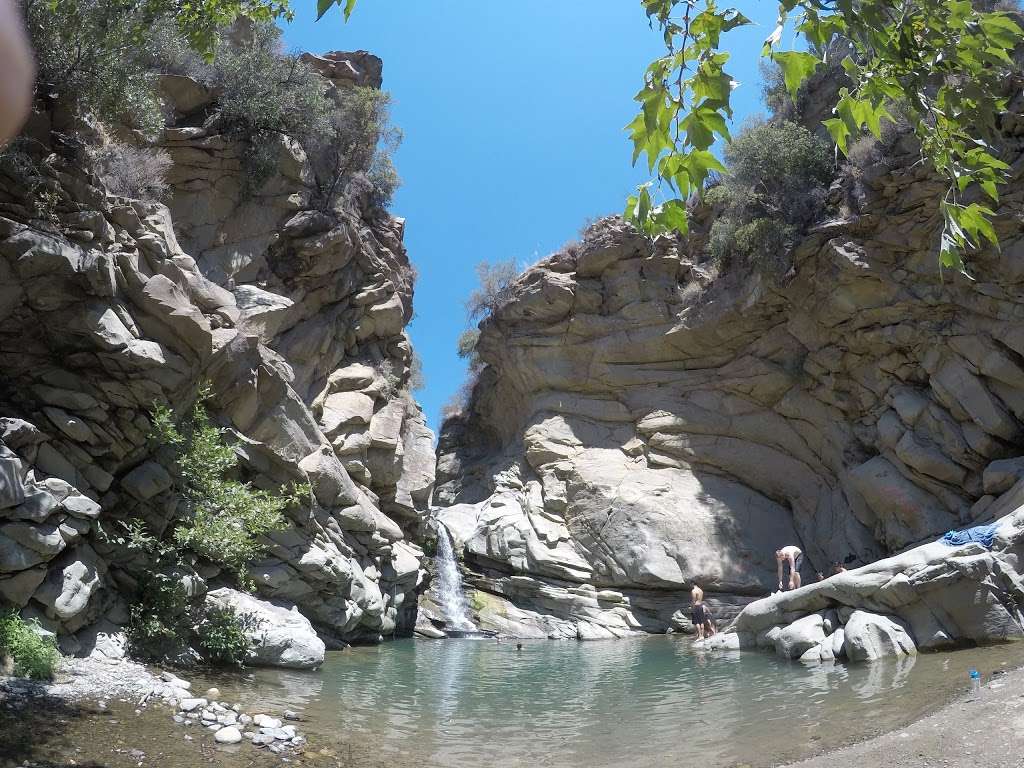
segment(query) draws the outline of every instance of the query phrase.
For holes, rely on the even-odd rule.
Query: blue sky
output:
[[[646,176],[630,166],[631,148],[623,128],[634,116],[632,96],[640,89],[644,67],[659,54],[660,35],[649,29],[638,0],[475,0],[362,0],[347,25],[336,7],[316,23],[313,0],[295,0],[296,20],[283,29],[287,48],[314,51],[366,49],[384,60],[384,87],[394,97],[393,120],[406,136],[395,160],[403,182],[391,210],[406,220],[406,246],[419,274],[415,298],[415,319],[408,330],[425,367],[426,387],[416,394],[436,432],[441,409],[465,378],[465,364],[456,354],[456,340],[467,324],[463,302],[476,284],[475,264],[514,258],[526,266],[575,238],[588,219],[622,211],[626,195]],[[762,110],[757,62],[762,41],[775,26],[776,3],[744,0],[736,6],[758,24],[726,35],[724,44],[735,56],[727,70],[742,84],[733,96],[737,122]]]

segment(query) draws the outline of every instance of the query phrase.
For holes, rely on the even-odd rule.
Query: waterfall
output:
[[[469,616],[469,609],[462,585],[461,579],[453,549],[451,536],[444,524],[436,522],[437,546],[435,558],[437,585],[436,591],[446,620],[450,629],[462,631],[472,631],[476,629]]]

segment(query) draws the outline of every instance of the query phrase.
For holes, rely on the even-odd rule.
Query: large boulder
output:
[[[850,661],[873,661],[888,656],[916,655],[916,646],[906,626],[898,619],[865,611],[857,610],[852,613],[844,628],[844,637],[843,650]]]
[[[312,669],[322,665],[325,655],[325,644],[317,635],[308,619],[303,616],[294,605],[279,600],[268,601],[225,587],[208,592],[206,598],[207,608],[230,609],[237,615],[246,619],[248,636],[251,644],[248,663],[261,666],[274,666],[299,669]]]
[[[819,612],[801,618],[785,627],[778,634],[775,639],[775,645],[776,653],[785,658],[800,658],[808,650],[822,643],[826,636],[823,617]]]

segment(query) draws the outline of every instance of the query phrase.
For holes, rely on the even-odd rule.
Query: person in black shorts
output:
[[[703,591],[699,586],[694,585],[691,591],[691,620],[696,631],[697,636],[697,640],[702,640],[715,634],[716,629],[712,615],[708,607],[703,601]]]
[[[794,545],[789,545],[775,551],[778,569],[778,586],[779,590],[784,590],[784,568],[787,563],[790,571],[788,583],[788,588],[791,590],[801,587],[801,580],[799,572],[803,561],[803,554],[801,549]]]

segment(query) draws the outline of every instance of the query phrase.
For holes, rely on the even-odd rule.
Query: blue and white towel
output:
[[[996,531],[998,528],[998,523],[993,524],[976,526],[960,531],[948,531],[940,541],[950,546],[961,546],[973,542],[979,543],[989,549],[991,549]]]

